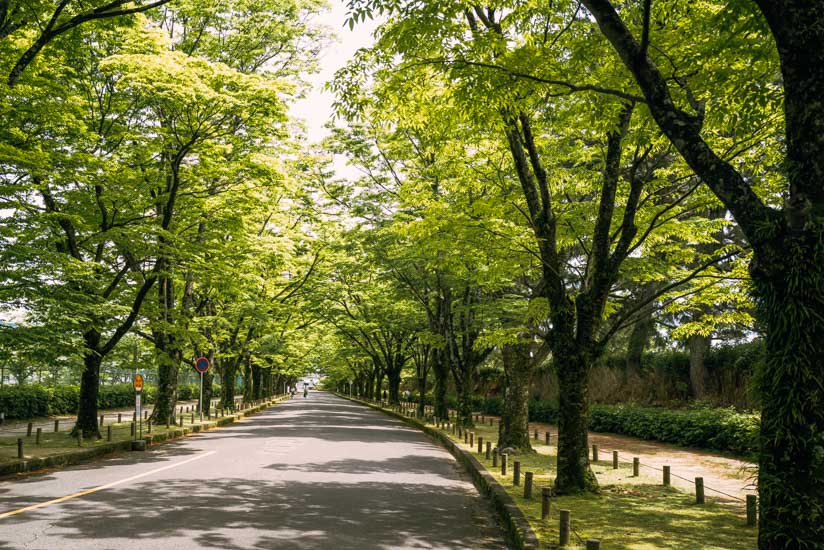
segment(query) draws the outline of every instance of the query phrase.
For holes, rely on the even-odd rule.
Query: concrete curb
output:
[[[511,497],[501,485],[475,457],[472,453],[465,450],[458,445],[445,434],[438,430],[430,427],[417,420],[359,399],[349,397],[338,393],[338,396],[363,405],[400,420],[409,425],[422,431],[436,440],[452,454],[465,468],[471,476],[475,485],[481,494],[490,499],[496,511],[503,521],[510,539],[518,550],[538,550],[541,546],[538,538],[535,534],[523,513],[517,506]]]
[[[40,458],[33,458],[13,463],[0,465],[0,478],[21,473],[32,473],[44,469],[85,463],[117,451],[127,451],[131,449],[131,440],[126,440],[54,455]],[[204,426],[200,425],[176,429],[160,434],[153,434],[143,438],[149,446],[180,439],[188,435],[228,425],[253,414],[259,412],[288,398],[288,397],[277,398],[235,413],[210,421]]]

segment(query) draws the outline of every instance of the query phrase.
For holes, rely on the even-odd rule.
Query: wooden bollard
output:
[[[130,425],[130,434],[131,436],[135,436],[136,434],[136,424],[137,423],[133,422]]]
[[[465,430],[464,431],[464,443],[467,444],[469,443],[469,432]]]
[[[746,506],[747,522],[747,526],[755,526],[757,523],[757,499],[756,495],[748,494],[746,497]]]
[[[144,420],[147,420],[148,418],[148,411],[144,411]]]
[[[77,446],[79,447],[83,447],[83,436],[82,431],[78,431],[77,440]]]
[[[480,436],[478,438],[478,454],[482,454],[483,450],[483,438],[484,437]]]
[[[520,484],[520,461],[514,461],[513,464],[513,485],[515,486],[519,486]]]
[[[167,415],[166,422],[166,430],[169,430],[170,428],[170,419]]]
[[[535,429],[534,432],[534,440],[537,441],[538,441],[539,437],[539,433],[537,429]]]
[[[638,477],[640,474],[640,460],[638,457],[634,457],[633,460],[633,477]]]
[[[152,421],[147,419],[147,433],[151,434],[152,432]]]
[[[31,422],[30,421],[27,425],[27,432],[26,437],[31,437],[33,428],[33,423]]]
[[[461,425],[458,424],[457,427],[457,434],[459,438],[462,437],[463,437],[463,431]]]
[[[562,509],[560,512],[559,541],[559,545],[563,547],[569,544],[570,528],[570,511],[566,509]]]
[[[498,449],[496,448],[494,449],[493,450],[493,468],[497,468],[498,466]]]
[[[112,425],[109,425],[107,428],[107,441],[110,442],[112,441]]]
[[[181,413],[179,420],[179,427],[183,428],[184,418],[182,414]]]
[[[493,420],[491,417],[489,420],[489,426],[492,426],[493,424]]]
[[[508,455],[507,453],[501,453],[501,473],[502,477],[507,475],[507,471]]]
[[[549,517],[550,513],[550,507],[552,492],[552,487],[543,487],[541,493],[541,519],[545,520]]]
[[[469,445],[470,447],[474,447],[474,432],[470,432],[469,435]]]
[[[619,465],[619,456],[618,451],[613,451],[613,456],[612,461],[613,469],[618,469]]]
[[[137,422],[137,414],[136,410],[133,414],[133,418],[132,423]]]
[[[586,550],[600,550],[600,540],[596,539],[588,539],[586,542]]]
[[[548,446],[550,445],[550,439],[551,439],[549,430],[545,434],[545,445]]]
[[[194,418],[195,416],[193,412],[191,415],[191,418],[190,423],[193,424],[194,424]]]
[[[122,413],[118,413],[117,420],[117,424],[122,423]]]
[[[54,423],[54,431],[56,434],[59,430],[59,420],[55,420]]]
[[[100,427],[103,427],[104,425],[104,415],[100,415],[99,424]]]
[[[486,460],[490,460],[491,458],[491,442],[487,441],[486,443],[486,447],[485,456]]]
[[[526,499],[531,499],[532,497],[533,472],[527,471],[524,475],[524,490],[523,497]]]
[[[17,442],[17,458],[19,459],[23,459],[24,457],[23,444],[23,439],[18,437]]]
[[[705,500],[704,491],[704,485],[702,477],[695,477],[695,488],[696,504],[704,504]]]
[[[668,465],[664,465],[663,468],[663,485],[665,486],[669,486],[671,482],[671,473],[670,466]]]
[[[592,447],[592,460],[594,463],[599,461],[599,449],[597,444],[593,444]]]
[[[36,430],[36,436],[35,443],[38,447],[40,445],[41,441],[42,432],[42,428],[38,427]]]

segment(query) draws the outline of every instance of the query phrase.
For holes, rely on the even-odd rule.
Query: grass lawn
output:
[[[616,470],[612,468],[612,456],[599,455],[602,460],[592,465],[602,489],[599,495],[557,497],[552,499],[550,518],[541,521],[541,487],[552,485],[556,446],[545,446],[542,432],[539,442],[532,442],[536,452],[509,457],[507,476],[501,476],[500,466],[493,470],[492,461],[477,453],[477,436],[494,444],[497,440],[497,426],[479,425],[470,431],[475,433],[474,454],[508,492],[528,519],[542,543],[549,547],[557,545],[559,538],[559,509],[571,510],[571,546],[580,545],[587,539],[601,539],[602,548],[621,550],[686,549],[750,550],[757,547],[757,529],[746,526],[746,515],[743,503],[716,500],[708,496],[704,505],[696,505],[694,495],[663,485],[659,477],[648,477],[643,467],[639,477],[632,477],[632,465],[622,462]],[[528,471],[534,472],[533,497],[530,501],[523,498],[523,474]],[[521,462],[521,486],[513,486],[513,464],[516,460]],[[466,449],[470,447],[450,431],[448,435]],[[621,457],[623,462],[632,458]]]

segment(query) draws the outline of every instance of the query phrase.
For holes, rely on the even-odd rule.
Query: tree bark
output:
[[[505,382],[504,407],[499,428],[498,447],[503,448],[510,447],[523,451],[531,451],[529,428],[529,411],[528,404],[533,362],[530,356],[530,347],[520,342],[519,344],[506,344],[501,348]]]
[[[434,395],[434,402],[435,416],[442,420],[448,420],[449,414],[447,396],[449,368],[443,361],[443,355],[440,351],[436,351],[434,356],[433,371],[435,380]]]
[[[83,335],[86,348],[84,354],[84,367],[81,379],[77,420],[71,434],[75,435],[82,430],[83,437],[87,439],[100,439],[100,434],[98,424],[98,408],[97,404],[99,389],[99,380],[102,357],[96,349],[100,341],[100,334],[96,331],[90,331]]]
[[[689,373],[693,396],[697,399],[704,397],[706,393],[706,384],[707,376],[705,362],[705,357],[709,347],[709,337],[698,334],[689,336],[688,341],[690,364],[690,371]]]
[[[254,400],[259,400],[262,396],[262,381],[261,379],[262,375],[261,368],[256,365],[252,365],[252,396]]]
[[[389,385],[389,401],[393,404],[399,404],[400,400],[401,368],[394,364],[391,369],[387,372]]]

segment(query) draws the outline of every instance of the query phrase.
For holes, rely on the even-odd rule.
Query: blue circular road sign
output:
[[[197,371],[201,373],[205,373],[209,369],[210,365],[209,361],[206,357],[201,357],[196,360],[195,367]]]

